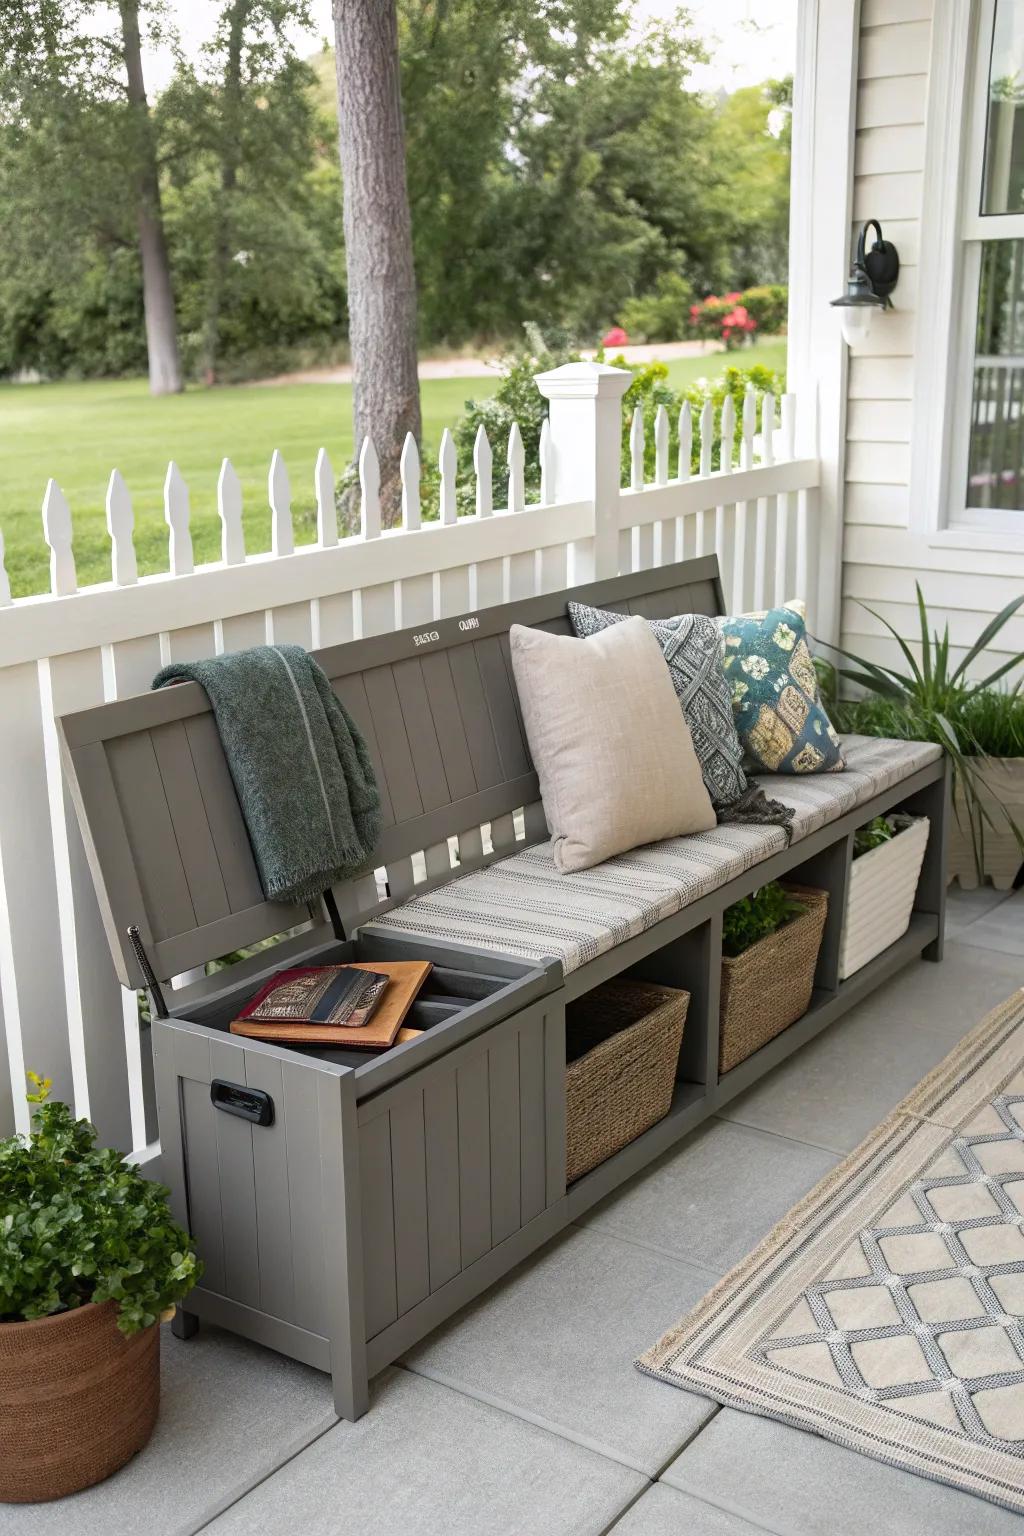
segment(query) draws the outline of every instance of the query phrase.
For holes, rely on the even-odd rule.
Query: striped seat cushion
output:
[[[568,875],[557,873],[550,841],[544,841],[410,900],[375,920],[374,927],[459,941],[529,959],[556,957],[567,974],[719,887],[787,845],[785,834],[779,827],[722,824],[707,832],[662,841],[615,857],[594,868]],[[843,772],[800,777],[792,775],[758,777],[767,794],[794,807],[793,841],[804,838],[934,761],[942,750],[933,744],[851,736],[842,743],[848,767]]]

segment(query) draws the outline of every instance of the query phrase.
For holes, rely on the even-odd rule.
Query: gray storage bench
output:
[[[515,621],[568,633],[568,597],[650,617],[724,610],[714,556],[594,584],[316,653],[369,743],[386,808],[377,875],[341,885],[307,910],[265,901],[206,694],[192,683],[63,717],[62,748],[118,973],[128,987],[150,986],[163,1173],[178,1216],[194,1233],[207,1270],[178,1328],[204,1317],[333,1373],[337,1410],[350,1419],[365,1411],[368,1378],[910,960],[941,957],[948,780],[942,755],[931,744],[849,740],[845,774],[764,780],[770,792],[797,808],[792,842],[776,827],[729,826],[636,850],[576,876],[555,873],[509,664],[508,628]],[[691,996],[672,1107],[666,1118],[567,1188],[565,1174],[565,1003],[621,973],[686,989]],[[721,1078],[717,1074],[722,911],[730,902],[783,873],[831,893],[812,1006],[803,1019]],[[226,1024],[273,968],[344,958],[430,958],[435,971],[408,1021],[424,1034],[380,1055],[280,1047],[229,1035]],[[931,834],[909,931],[847,982],[838,982],[838,944],[855,827],[896,806],[930,817]],[[292,935],[227,969],[175,989],[168,982],[225,954],[288,931]]]

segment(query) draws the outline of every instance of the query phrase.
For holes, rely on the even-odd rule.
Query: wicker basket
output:
[[[665,1116],[671,1106],[680,1047],[690,994],[643,981],[617,980],[598,987],[567,1008],[566,1125],[567,1181],[573,1181],[606,1159]]]
[[[725,1074],[788,1027],[805,1013],[811,1001],[816,966],[828,908],[828,893],[785,883],[785,889],[802,903],[806,911],[734,958],[722,957],[719,1046],[719,1073]]]
[[[116,1328],[117,1303],[106,1302],[35,1320],[0,1324],[0,1502],[33,1502],[58,1498],[90,1486],[111,1474],[147,1443],[156,1421],[159,1401],[159,1325],[153,1326],[127,1338]]]

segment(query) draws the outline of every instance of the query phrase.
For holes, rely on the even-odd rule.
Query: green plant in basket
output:
[[[874,849],[891,840],[895,834],[895,828],[886,816],[877,816],[871,822],[855,830],[853,856],[856,858]]]
[[[729,958],[735,958],[807,909],[777,882],[771,882],[726,908],[723,918],[723,953]]]
[[[1024,665],[1024,652],[1017,652],[977,682],[967,674],[1024,603],[1024,592],[992,618],[956,665],[951,664],[948,622],[942,634],[930,628],[927,608],[919,582],[916,589],[920,628],[920,662],[892,624],[872,608],[862,604],[887,630],[899,647],[908,670],[902,671],[867,660],[838,645],[831,648],[853,666],[837,667],[838,676],[867,690],[867,698],[839,705],[836,722],[840,730],[906,739],[929,740],[941,745],[951,758],[954,782],[964,805],[973,855],[979,878],[983,877],[985,828],[999,828],[984,797],[986,745],[982,746],[978,731],[989,741],[1011,742],[1024,739],[1024,709],[1018,704],[1019,694],[998,692],[994,686],[1010,672]],[[1024,832],[1004,805],[1001,814],[1024,855]]]
[[[47,1101],[51,1082],[29,1072],[33,1088],[27,1099],[35,1105],[30,1136],[17,1135],[0,1141],[0,1323],[34,1319],[110,1300],[118,1302],[118,1327],[127,1335],[152,1325],[190,1290],[203,1272],[190,1238],[169,1214],[166,1189],[148,1180],[116,1150],[96,1147],[96,1129],[85,1119],[76,1119],[67,1104]]]

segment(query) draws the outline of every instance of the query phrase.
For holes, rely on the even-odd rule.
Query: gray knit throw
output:
[[[196,662],[168,665],[153,679],[153,689],[183,681],[199,682],[209,696],[266,897],[284,902],[310,901],[335,883],[367,869],[382,825],[380,794],[364,740],[317,663],[298,645],[270,645]]]

